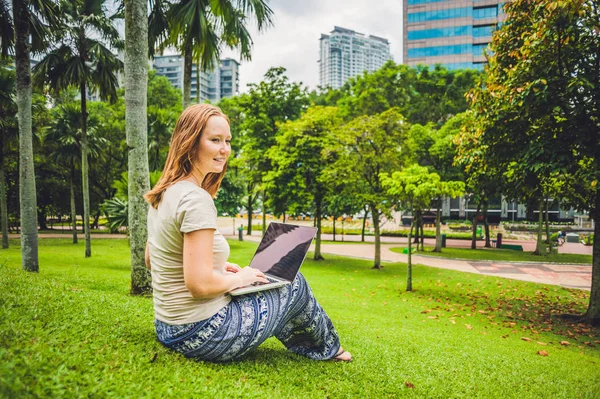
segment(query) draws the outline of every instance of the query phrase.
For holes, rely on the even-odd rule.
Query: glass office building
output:
[[[387,61],[392,59],[390,52],[388,40],[372,35],[367,36],[356,31],[335,26],[329,35],[322,34],[320,40],[319,79],[319,84],[323,87],[340,88],[346,80],[367,71],[372,72],[377,70]]]
[[[236,60],[229,58],[220,60],[218,65],[213,71],[207,72],[201,71],[198,78],[195,63],[192,67],[191,98],[194,103],[198,95],[198,90],[200,90],[200,102],[208,100],[214,103],[218,102],[221,98],[234,96],[239,94],[239,64]],[[183,90],[183,57],[179,55],[167,55],[154,57],[153,67],[158,75],[167,77],[172,85],[177,88]]]
[[[502,10],[503,0],[404,0],[404,63],[410,66],[441,64],[449,69],[470,68],[481,70],[486,63],[486,59],[484,53],[491,41],[492,32],[496,29],[505,17]]]

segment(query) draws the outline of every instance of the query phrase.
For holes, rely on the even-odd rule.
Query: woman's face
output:
[[[217,116],[211,116],[208,120],[200,139],[200,149],[198,155],[198,162],[200,170],[205,177],[207,173],[221,173],[231,152],[230,142],[232,138],[229,125],[223,117]]]

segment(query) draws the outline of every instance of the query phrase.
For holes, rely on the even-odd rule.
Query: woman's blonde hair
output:
[[[209,118],[213,116],[221,116],[229,123],[227,116],[217,107],[207,104],[196,104],[185,109],[178,119],[171,139],[170,146],[162,176],[152,190],[145,194],[145,198],[155,210],[160,203],[166,189],[173,184],[189,176],[197,167],[196,162],[198,155],[200,139]],[[227,169],[226,163],[221,173],[209,173],[203,177],[201,185],[214,199]]]

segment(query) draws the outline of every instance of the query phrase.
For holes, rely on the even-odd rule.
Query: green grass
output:
[[[531,252],[526,252],[504,249],[495,249],[497,248],[485,249],[449,248],[443,248],[442,252],[432,252],[433,247],[425,246],[425,252],[420,252],[417,254],[454,259],[502,261],[544,262],[554,263],[592,264],[592,256],[581,254],[556,254],[541,256],[535,255]],[[389,249],[393,252],[402,253],[403,247],[397,247]]]
[[[371,270],[371,262],[330,256],[322,262],[306,261],[302,269],[317,298],[336,325],[344,347],[354,354],[354,363],[314,362],[289,353],[273,338],[242,361],[219,365],[189,360],[160,346],[154,335],[152,299],[128,296],[129,274],[127,240],[94,239],[91,259],[83,259],[83,243],[73,246],[68,239],[41,239],[40,244],[40,274],[20,271],[20,255],[16,240],[11,241],[11,249],[0,251],[0,356],[0,397],[28,397],[285,398],[383,398],[406,397],[559,398],[597,397],[600,390],[600,330],[558,321],[552,314],[584,311],[589,298],[588,292],[418,266],[414,266],[414,292],[405,292],[406,270],[405,264],[386,264],[382,270]],[[231,241],[232,261],[243,265],[249,261],[257,243]],[[543,349],[549,356],[537,354]]]

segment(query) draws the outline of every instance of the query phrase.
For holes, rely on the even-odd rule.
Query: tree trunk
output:
[[[315,215],[317,231],[316,240],[315,245],[314,260],[322,260],[324,259],[321,253],[321,224],[322,220],[321,213],[321,202],[317,201],[315,205],[316,215]]]
[[[13,0],[13,13],[15,33],[16,94],[16,99],[18,110],[19,144],[19,184],[20,206],[22,268],[27,271],[39,272],[38,247],[37,212],[37,203],[32,140],[32,98],[30,60],[28,41],[29,37],[29,14],[28,10],[29,2],[25,0]]]
[[[364,208],[364,214],[362,227],[361,238],[361,242],[365,242],[365,236],[366,222],[368,214],[368,208],[366,205]]]
[[[183,91],[183,109],[185,110],[191,103],[191,91],[192,69],[193,64],[192,55],[192,49],[191,45],[186,45],[183,50],[184,60],[184,68]]]
[[[543,255],[545,251],[544,249],[543,240],[543,200],[540,200],[539,205],[538,228],[537,240],[535,252],[534,250],[533,254],[536,255]]]
[[[594,228],[593,258],[592,263],[592,276],[590,298],[589,304],[585,316],[585,321],[589,324],[596,326],[600,326],[600,189],[596,193],[595,205]]]
[[[436,240],[435,247],[433,251],[434,252],[442,252],[441,226],[441,212],[442,198],[440,197],[437,201],[436,225]]]
[[[420,211],[418,210],[414,212],[413,213],[413,220],[415,220],[416,218],[415,225],[415,237],[413,243],[417,244],[417,249],[418,251],[419,237],[419,233],[420,215]]]
[[[422,252],[424,252],[424,237],[425,239],[424,232],[424,222],[423,215],[421,212],[419,221],[420,225],[420,247]]]
[[[408,234],[408,254],[407,277],[407,286],[406,291],[412,291],[412,249],[411,234],[412,230],[415,225],[415,218],[413,216]],[[414,215],[414,211],[413,214]]]
[[[247,212],[248,211],[247,217],[248,221],[247,235],[251,235],[252,233],[252,225],[253,209],[252,204],[253,206],[253,197],[250,193],[248,196]],[[251,192],[250,188],[248,191]]]
[[[82,123],[81,147],[82,155],[81,163],[82,169],[82,183],[83,205],[83,220],[85,243],[85,257],[91,257],[91,250],[90,217],[90,207],[88,169],[88,152],[89,154],[87,131],[87,112],[86,89],[86,84],[84,82],[80,84],[81,103]]]
[[[200,104],[201,102],[201,78],[200,76],[201,64],[199,59],[196,63],[196,91],[197,89],[196,98],[196,103]]]
[[[549,203],[548,199],[546,199],[545,204],[545,218],[546,238],[546,243],[550,245],[551,245],[551,239],[549,223]]]
[[[77,231],[76,212],[75,191],[74,186],[75,169],[74,165],[71,165],[70,189],[70,197],[71,219],[72,225],[73,245],[78,243]]]
[[[335,243],[336,239],[336,218],[337,217],[333,216],[333,240]]]
[[[149,205],[143,200],[143,194],[150,190],[147,136],[147,95],[148,65],[147,61],[148,43],[147,4],[146,0],[125,0],[125,69],[126,132],[128,149],[128,227],[130,234],[131,273],[131,285],[130,292],[134,295],[143,295],[151,292],[151,276],[145,265],[145,249],[148,236],[146,219]]]
[[[38,209],[37,216],[37,222],[40,230],[48,230],[48,227],[46,223],[47,215],[45,207],[40,209]]]
[[[373,269],[380,269],[384,266],[381,266],[381,251],[380,230],[380,226],[379,219],[380,213],[374,204],[370,204],[370,206],[373,223],[375,238],[375,251],[374,264]]]
[[[487,219],[488,211],[488,204],[487,200],[484,202],[483,209],[484,228],[485,234],[485,248],[491,248],[489,223]]]
[[[266,199],[266,194],[263,190],[262,200],[263,198],[262,205],[262,234],[264,235],[266,231],[266,203],[267,197]]]
[[[478,218],[480,211],[481,206],[481,202],[480,201],[477,205],[476,212],[474,216],[473,215],[472,230],[472,238],[471,249],[476,249],[477,247],[476,243],[477,239],[477,232]]]
[[[0,217],[0,221],[1,225],[0,229],[2,233],[2,248],[4,249],[9,248],[8,231],[8,218],[7,199],[7,195],[5,173],[4,166],[3,155],[4,154],[0,153]],[[1,145],[0,146],[0,151],[4,151]]]

